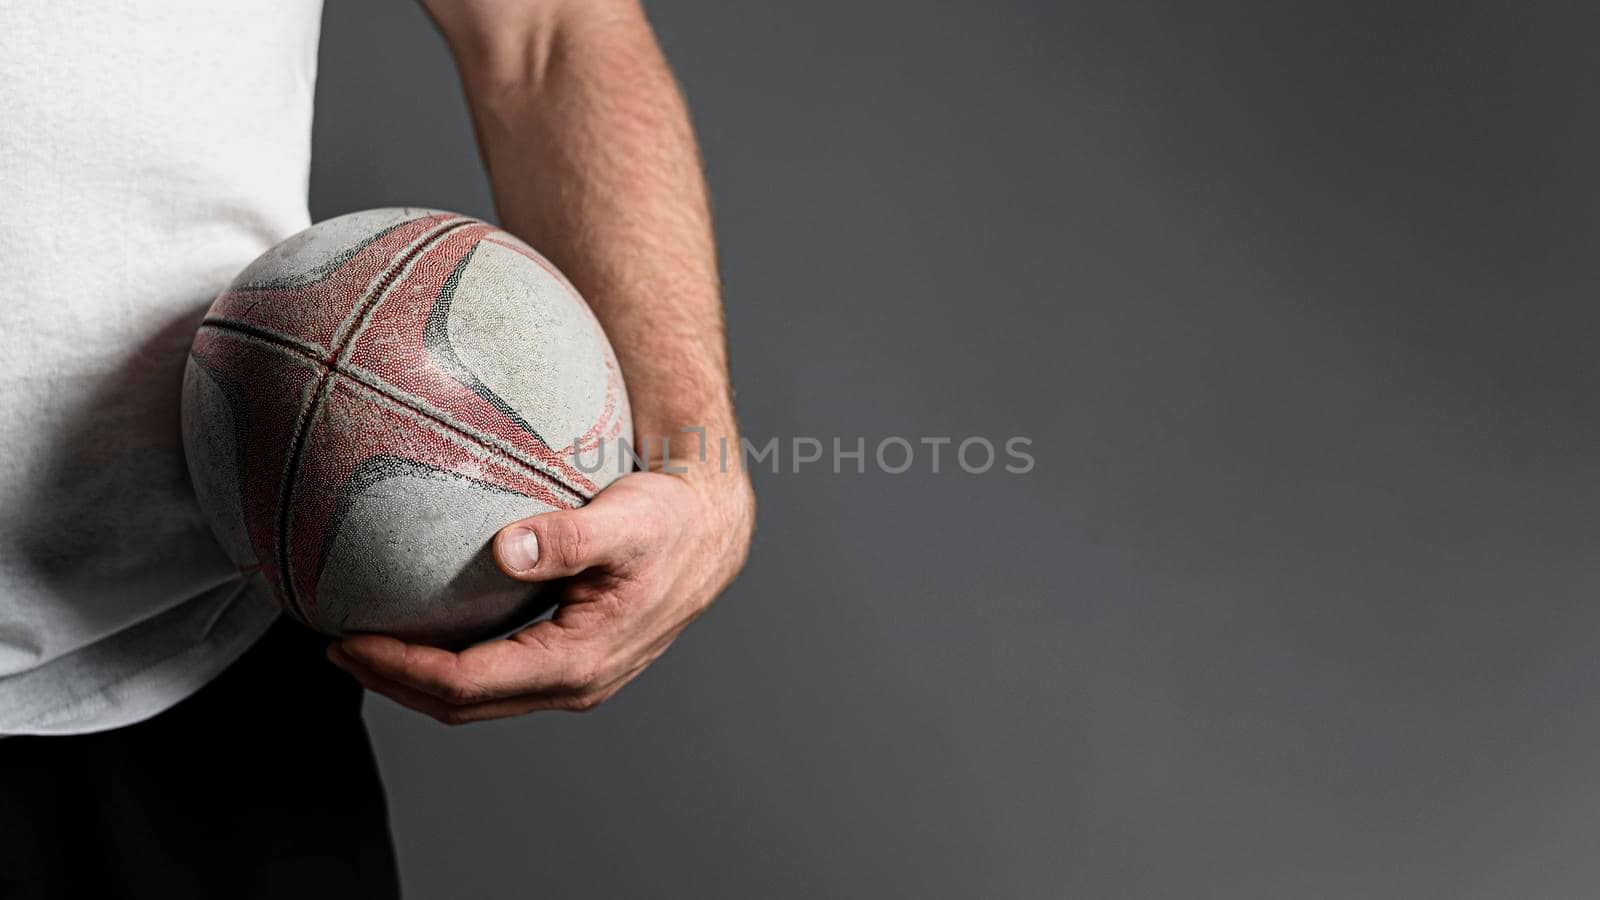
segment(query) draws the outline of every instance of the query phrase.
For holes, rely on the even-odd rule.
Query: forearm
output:
[[[550,257],[577,284],[612,339],[633,401],[635,440],[659,460],[663,439],[671,439],[676,466],[699,452],[698,438],[680,429],[705,427],[708,441],[736,441],[714,249],[706,191],[686,107],[649,26],[635,6],[622,2],[554,18],[520,40],[513,34],[469,48],[463,35],[451,35],[502,224]]]

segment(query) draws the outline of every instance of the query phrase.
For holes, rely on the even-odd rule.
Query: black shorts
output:
[[[0,898],[395,898],[398,888],[384,794],[360,712],[362,693],[357,683],[323,659],[327,639],[282,619],[228,670],[195,695],[151,720],[111,731],[77,736],[0,738]]]

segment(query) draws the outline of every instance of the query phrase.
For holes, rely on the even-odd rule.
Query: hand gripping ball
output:
[[[242,571],[264,578],[287,613],[328,635],[374,632],[441,646],[459,646],[507,632],[535,618],[546,606],[533,586],[506,578],[494,565],[488,547],[498,528],[529,515],[581,505],[622,472],[631,436],[628,402],[615,356],[597,321],[571,284],[541,255],[507,232],[465,216],[421,209],[378,209],[334,218],[297,233],[258,258],[214,301],[194,340],[183,383],[182,424],[187,461],[196,496],[222,546]]]

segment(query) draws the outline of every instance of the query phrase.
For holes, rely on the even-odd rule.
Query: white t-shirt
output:
[[[182,372],[195,324],[213,296],[252,258],[305,225],[311,118],[321,0],[163,0],[154,4],[103,0],[21,0],[0,5],[0,330],[6,351],[0,359],[0,734],[85,732],[107,729],[152,716],[194,692],[241,654],[277,615],[260,584],[242,578],[216,544],[193,499],[182,457],[178,418]]]

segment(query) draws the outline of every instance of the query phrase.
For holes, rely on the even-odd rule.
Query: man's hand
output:
[[[610,337],[628,386],[636,447],[658,448],[698,430],[707,441],[739,445],[729,382],[709,204],[686,108],[639,0],[422,0],[455,55],[502,225],[554,260],[581,291]],[[547,709],[589,709],[611,695],[663,652],[682,629],[706,608],[742,565],[749,543],[754,507],[747,477],[676,459],[688,473],[649,472],[623,476],[578,510],[549,513],[509,526],[495,538],[494,556],[510,576],[529,581],[558,580],[559,612],[513,637],[454,653],[375,636],[351,637],[330,647],[329,656],[372,689],[449,723],[465,722]]]
[[[451,725],[553,709],[584,712],[605,701],[664,652],[683,629],[709,606],[743,564],[749,543],[754,504],[745,477],[729,473],[701,476],[642,472],[625,476],[602,491],[586,507],[534,516],[503,529],[494,540],[494,558],[508,576],[530,582],[554,581],[560,604],[554,618],[538,622],[513,636],[456,653],[376,635],[354,636],[329,645],[328,657],[369,689]]]

